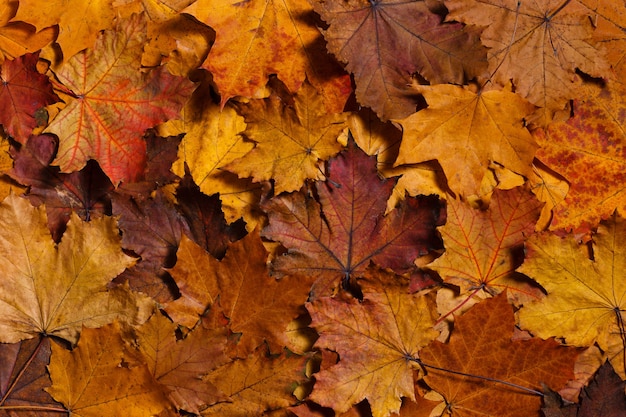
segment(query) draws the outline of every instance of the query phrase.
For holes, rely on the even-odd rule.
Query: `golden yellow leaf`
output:
[[[337,138],[346,125],[347,113],[329,113],[324,104],[322,98],[310,84],[304,83],[295,96],[293,105],[285,104],[278,95],[272,95],[269,99],[254,100],[240,108],[247,124],[244,134],[256,142],[255,148],[242,157],[237,159],[226,165],[225,169],[235,172],[241,177],[252,177],[255,182],[275,180],[275,193],[297,191],[307,179],[318,180],[325,179],[323,162],[338,153],[342,147]]]
[[[403,137],[396,165],[411,164],[437,159],[445,172],[449,187],[455,192],[465,196],[480,194],[481,182],[489,167],[491,162],[496,162],[517,173],[526,176],[532,172],[532,162],[537,146],[529,131],[525,128],[523,119],[534,110],[533,106],[518,95],[504,90],[475,93],[468,88],[450,85],[422,86],[413,87],[424,96],[429,106],[398,122],[403,126]]]
[[[139,361],[135,354],[128,349],[120,334],[119,324],[113,323],[98,329],[84,329],[78,344],[73,351],[69,351],[57,344],[52,343],[52,352],[49,370],[53,385],[46,390],[58,401],[64,404],[72,416],[81,417],[121,416],[130,417],[143,417],[157,414],[171,407],[159,385],[154,381],[145,363]]]
[[[59,33],[57,41],[63,52],[64,61],[68,59],[80,51],[93,45],[100,31],[112,28],[116,14],[112,4],[112,0],[50,0],[45,2],[29,1],[21,1],[16,15],[13,21],[22,21],[32,24],[39,30],[59,24]]]
[[[127,267],[134,264],[135,260],[122,252],[115,218],[105,217],[86,223],[73,213],[60,244],[55,245],[48,231],[44,207],[35,208],[25,199],[11,195],[0,204],[0,268],[3,272],[4,279],[0,280],[0,341],[9,343],[33,337],[39,334],[55,335],[74,343],[82,326],[97,327],[109,323],[120,316],[132,322],[138,313],[137,302],[141,303],[140,313],[144,314],[147,307],[145,299],[140,300],[125,289],[107,290],[107,284]]]
[[[623,237],[626,233],[626,221],[615,214],[608,222],[601,223],[593,237],[592,258],[588,246],[577,242],[570,236],[563,238],[547,233],[532,236],[527,242],[527,253],[525,261],[518,270],[539,282],[547,290],[547,296],[542,300],[524,305],[519,312],[520,326],[543,338],[555,336],[564,338],[566,343],[579,346],[591,346],[595,341],[602,350],[613,352],[614,368],[624,379],[626,375],[623,362],[624,312],[626,308],[626,280],[621,276],[626,267],[626,246]]]

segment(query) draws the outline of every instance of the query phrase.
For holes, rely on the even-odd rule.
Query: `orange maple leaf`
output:
[[[320,336],[316,343],[317,347],[331,350],[338,353],[340,358],[339,363],[314,375],[316,382],[310,398],[324,406],[331,407],[338,413],[346,412],[352,405],[364,399],[368,400],[374,417],[383,417],[399,411],[402,396],[414,400],[413,372],[415,367],[411,359],[417,357],[417,351],[435,338],[438,332],[433,329],[432,304],[426,296],[407,293],[406,288],[400,285],[386,285],[377,292],[364,292],[363,302],[352,298],[346,301],[338,298],[322,297],[306,305],[312,319],[311,326],[315,328]]]
[[[489,207],[483,210],[472,208],[468,203],[454,199],[449,199],[447,205],[447,223],[439,228],[444,242],[445,253],[427,266],[440,273],[444,281],[460,287],[461,293],[473,295],[480,291],[495,295],[507,289],[510,296],[515,298],[537,296],[519,276],[514,270],[521,264],[519,255],[523,249],[523,243],[527,236],[533,233],[536,221],[539,217],[542,204],[523,186],[506,191],[495,189]]]
[[[411,75],[417,72],[433,84],[446,82],[463,83],[466,76],[469,80],[482,71],[485,53],[477,38],[476,31],[456,23],[441,23],[441,16],[429,10],[427,2],[384,0],[371,1],[363,0],[351,0],[342,2],[322,1],[313,2],[315,9],[330,26],[323,32],[328,44],[328,49],[347,65],[347,70],[354,74],[357,98],[361,104],[371,107],[382,119],[403,118],[415,111],[417,95],[406,87],[411,81]]]
[[[316,183],[314,197],[304,191],[275,197],[263,206],[269,217],[269,224],[263,231],[263,236],[282,243],[290,253],[273,261],[273,270],[278,276],[293,275],[303,275],[311,277],[316,281],[314,293],[323,293],[336,286],[341,282],[345,285],[353,284],[371,261],[401,273],[411,269],[416,258],[428,253],[436,239],[433,229],[440,220],[438,199],[434,196],[405,199],[393,210],[385,216],[386,202],[395,183],[393,180],[381,180],[377,173],[375,159],[367,156],[351,142],[346,150],[329,162],[329,181]]]
[[[489,416],[510,417],[526,417],[540,414],[542,383],[557,391],[574,376],[573,370],[578,351],[561,345],[553,340],[532,339],[521,341],[512,341],[515,322],[512,306],[507,303],[505,293],[477,304],[462,316],[457,318],[449,343],[434,342],[420,351],[420,359],[425,365],[426,374],[424,379],[429,386],[443,395],[451,415],[461,417]],[[500,384],[501,381],[534,390],[534,394],[513,386]],[[466,374],[484,377],[490,380],[472,377]]]
[[[403,138],[395,165],[418,163],[435,159],[440,163],[446,175],[450,189],[464,196],[479,195],[480,186],[491,162],[496,162],[521,175],[528,176],[532,171],[532,162],[537,146],[532,136],[524,124],[524,118],[534,111],[534,106],[516,94],[505,90],[474,93],[470,88],[450,85],[438,85],[434,86],[414,86],[415,91],[422,93],[428,104],[428,108],[421,110],[406,118],[398,121],[403,127]]]
[[[450,12],[447,19],[485,27],[480,39],[488,49],[489,70],[493,80],[503,86],[512,79],[518,93],[534,104],[545,109],[544,122],[549,121],[551,110],[561,110],[569,99],[575,97],[575,71],[578,69],[592,76],[602,76],[609,68],[604,56],[596,47],[592,38],[592,25],[587,11],[580,8],[573,2],[558,0],[548,0],[540,2],[529,2],[514,0],[450,0],[445,3]]]
[[[211,72],[221,95],[221,107],[232,97],[262,98],[268,95],[265,88],[269,75],[276,74],[292,93],[298,91],[306,77],[320,91],[325,104],[335,112],[340,112],[351,90],[349,78],[328,60],[309,2],[305,0],[254,0],[242,2],[237,0],[199,0],[182,11],[194,16],[216,30],[216,39],[203,66]]]
[[[588,230],[600,220],[608,218],[616,209],[622,215],[626,215],[626,161],[623,150],[626,145],[626,136],[623,131],[626,126],[626,113],[622,110],[626,104],[626,85],[612,82],[607,88],[587,87],[586,96],[574,102],[574,116],[564,122],[553,122],[544,129],[536,129],[533,133],[541,147],[537,152],[537,159],[563,176],[569,182],[569,191],[562,202],[554,207],[551,229],[573,229]]]
[[[18,21],[13,21],[18,7],[21,5],[16,1],[7,1],[0,3],[0,65],[7,58],[16,58],[27,53],[34,53],[53,41],[57,36],[57,30],[52,27],[39,28],[39,31],[29,23]]]
[[[140,59],[145,39],[145,20],[140,15],[119,22],[114,30],[104,32],[98,39],[93,49],[81,52],[63,65],[56,73],[58,77],[73,98],[50,123],[46,131],[59,136],[59,149],[55,163],[65,172],[78,170],[83,167],[89,158],[97,159],[101,167],[116,186],[120,181],[133,182],[144,172],[146,160],[146,144],[142,137],[145,130],[159,123],[178,116],[178,112],[189,97],[194,87],[186,78],[171,76],[161,68],[154,69],[145,74],[140,71]]]
[[[255,182],[275,180],[275,190],[277,194],[285,191],[290,192],[299,189],[307,179],[324,179],[323,162],[340,151],[342,147],[337,138],[345,127],[346,113],[329,113],[321,97],[311,85],[305,82],[295,96],[291,105],[286,104],[279,95],[272,95],[268,99],[254,100],[247,104],[238,107],[245,118],[247,125],[244,135],[256,142],[256,146],[242,157],[235,160],[224,166],[224,169],[237,173],[241,177],[252,177]]]

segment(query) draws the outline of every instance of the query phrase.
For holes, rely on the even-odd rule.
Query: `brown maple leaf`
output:
[[[59,101],[59,97],[54,92],[48,77],[38,72],[36,66],[39,54],[34,54],[27,54],[12,60],[8,60],[3,63],[0,69],[0,122],[3,126],[5,131],[20,143],[25,143],[32,131],[38,124],[34,113],[45,106]]]
[[[417,103],[417,94],[407,88],[413,74],[418,73],[433,84],[450,82],[460,84],[483,71],[485,51],[478,41],[476,30],[457,23],[442,23],[442,17],[429,9],[427,1],[365,0],[352,0],[340,2],[318,0],[314,2],[315,10],[329,26],[324,32],[329,51],[338,57],[355,77],[357,99],[361,104],[372,108],[383,120],[404,118],[415,111]]]
[[[550,122],[552,110],[562,110],[568,99],[575,98],[576,86],[574,82],[576,69],[590,75],[600,77],[608,71],[608,65],[601,52],[595,46],[592,36],[592,25],[587,11],[576,6],[574,2],[558,0],[548,0],[540,2],[528,2],[513,0],[450,0],[445,3],[450,12],[447,19],[486,27],[481,36],[482,43],[489,48],[488,57],[491,79],[504,87],[512,79],[518,93],[537,106],[544,108],[543,123]]]
[[[170,271],[179,286],[181,298],[167,305],[165,310],[174,320],[188,327],[193,327],[203,312],[219,298],[219,305],[228,321],[228,328],[239,336],[234,353],[244,358],[265,340],[272,352],[278,351],[289,344],[285,331],[288,323],[299,315],[299,307],[305,302],[308,295],[309,285],[306,281],[293,278],[275,279],[269,276],[266,263],[267,253],[261,240],[257,229],[239,241],[230,245],[225,256],[220,262],[187,239],[182,240],[178,254],[178,261],[174,268]]]
[[[171,76],[161,68],[152,69],[147,74],[140,71],[140,58],[145,39],[145,22],[141,16],[135,16],[127,20],[120,20],[114,30],[103,31],[93,48],[79,53],[63,65],[55,74],[70,94],[69,102],[51,122],[45,131],[56,134],[59,138],[59,149],[55,162],[64,173],[81,169],[89,158],[96,159],[104,171],[116,186],[120,181],[133,182],[144,173],[146,161],[146,144],[142,137],[146,129],[171,118],[175,118],[194,88],[193,84],[186,78]]]
[[[163,315],[157,312],[147,322],[137,329],[139,349],[143,356],[150,372],[157,381],[165,386],[171,400],[178,408],[198,415],[202,410],[219,401],[223,401],[228,398],[209,382],[202,381],[202,377],[214,369],[228,362],[228,358],[224,353],[227,340],[226,329],[206,330],[202,325],[198,326],[182,340],[178,340],[175,333],[177,326],[170,321]]]
[[[6,344],[0,344],[0,414],[9,417],[51,417],[56,416],[65,411],[60,404],[55,402],[45,389],[51,385],[50,378],[46,370],[46,366],[49,362],[51,350],[49,337],[40,337],[16,343]]]
[[[489,415],[505,417],[538,415],[541,404],[541,382],[554,389],[559,389],[574,376],[573,367],[578,353],[576,349],[564,347],[554,340],[533,339],[522,341],[511,341],[515,323],[512,306],[507,303],[505,293],[476,305],[461,317],[456,318],[454,329],[448,344],[435,341],[420,351],[420,359],[425,366],[426,375],[424,379],[429,386],[444,396],[447,406],[453,416],[463,417]],[[476,378],[469,375],[475,375],[485,378]]]
[[[426,254],[438,245],[434,229],[442,220],[437,197],[408,198],[385,216],[386,202],[395,183],[393,180],[381,180],[377,173],[375,159],[366,155],[352,142],[345,151],[329,162],[329,181],[316,183],[313,196],[303,191],[273,198],[263,206],[269,217],[269,224],[263,231],[263,236],[282,243],[289,250],[288,254],[273,260],[273,271],[277,276],[303,275],[316,282],[317,292],[323,293],[341,282],[345,285],[352,283],[366,268],[370,261],[402,273],[412,269],[415,258]]]

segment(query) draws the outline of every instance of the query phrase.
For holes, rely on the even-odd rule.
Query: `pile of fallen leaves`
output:
[[[626,220],[626,8],[613,0],[439,0],[420,1],[376,0],[100,0],[10,0],[0,4],[0,123],[3,133],[0,167],[0,416],[376,416],[621,416],[626,410]]]

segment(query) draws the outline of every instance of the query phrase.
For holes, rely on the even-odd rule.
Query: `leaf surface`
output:
[[[235,172],[241,177],[252,177],[255,182],[275,180],[275,193],[297,191],[307,179],[324,179],[323,162],[338,153],[343,146],[336,140],[346,125],[347,113],[329,113],[320,96],[310,84],[304,83],[293,99],[293,105],[286,104],[277,94],[262,100],[255,100],[239,108],[244,117],[247,125],[243,134],[255,142],[256,146],[245,155],[227,164],[225,169]]]
[[[374,417],[383,417],[399,411],[402,396],[414,400],[413,372],[414,368],[409,359],[417,357],[417,352],[439,334],[433,329],[432,308],[426,297],[407,293],[405,288],[397,285],[384,287],[380,292],[369,292],[364,294],[364,299],[361,303],[355,299],[343,300],[336,298],[322,297],[306,305],[312,319],[311,325],[321,335],[315,345],[319,348],[329,349],[338,353],[340,357],[339,363],[314,375],[316,379],[311,399],[340,413],[346,411],[353,405],[364,399],[368,400]]]
[[[383,120],[403,118],[414,112],[417,104],[416,95],[407,89],[412,74],[418,73],[433,84],[450,82],[459,84],[479,73],[484,66],[484,49],[471,29],[456,23],[442,23],[441,16],[430,11],[425,1],[378,0],[374,1],[356,0],[341,2],[323,1],[314,1],[315,10],[329,26],[324,32],[328,48],[346,67],[355,77],[357,99],[361,104],[372,108]]]
[[[626,284],[619,273],[626,268],[626,249],[622,237],[626,231],[626,222],[620,217],[616,215],[607,222],[600,225],[597,232],[594,236],[591,260],[587,245],[580,245],[570,236],[564,238],[544,233],[530,238],[527,242],[527,258],[518,270],[539,282],[547,290],[547,296],[542,300],[525,305],[519,312],[520,325],[540,337],[563,337],[568,344],[580,346],[590,346],[595,342],[612,357],[612,365],[623,378],[626,374],[624,360],[623,328],[624,312],[626,308]]]
[[[208,408],[201,413],[202,416],[224,416],[228,415],[245,416],[255,416],[262,415],[266,411],[283,409],[295,404],[298,399],[292,394],[298,384],[304,382],[304,369],[307,358],[306,356],[289,355],[285,352],[279,356],[268,357],[264,349],[260,348],[246,358],[230,362],[216,369],[206,376],[205,380],[213,384],[230,398],[226,401],[218,403]]]
[[[573,370],[578,351],[561,345],[555,341],[535,339],[511,341],[515,323],[512,306],[506,302],[506,296],[502,294],[492,299],[488,299],[476,305],[461,317],[456,318],[454,329],[447,344],[435,341],[420,352],[421,361],[432,367],[426,366],[425,382],[436,391],[443,395],[452,415],[462,417],[475,417],[489,415],[506,417],[539,415],[541,397],[517,388],[490,381],[450,373],[446,370],[491,378],[540,391],[542,383],[559,390],[574,375]]]
[[[82,326],[97,327],[110,322],[118,317],[126,317],[130,322],[136,317],[138,300],[131,293],[121,290],[107,292],[106,285],[116,276],[134,263],[134,259],[124,254],[121,250],[118,232],[114,218],[101,218],[85,224],[74,214],[60,244],[55,245],[46,226],[46,218],[43,207],[34,208],[24,199],[10,195],[0,206],[0,264],[6,278],[0,282],[0,331],[2,343],[12,343],[41,334],[54,335],[74,343]]]
[[[399,272],[405,272],[413,267],[414,260],[419,256],[427,254],[436,242],[434,229],[440,220],[439,201],[434,196],[407,199],[384,217],[386,202],[394,185],[394,180],[379,180],[374,158],[368,157],[352,143],[348,149],[329,162],[329,181],[317,183],[315,187],[318,200],[302,191],[273,198],[264,207],[269,217],[269,225],[263,231],[263,236],[281,242],[290,252],[273,262],[273,271],[280,276],[292,274],[315,277],[320,294],[337,285],[341,281],[346,284],[357,278],[366,268],[371,261]]]
[[[574,116],[564,122],[554,122],[545,128],[533,131],[541,147],[537,152],[537,158],[563,176],[569,182],[569,191],[563,202],[554,208],[551,229],[570,229],[575,228],[588,229],[602,219],[607,219],[616,208],[621,215],[626,214],[626,137],[624,130],[626,123],[626,113],[622,110],[626,104],[626,86],[614,82],[611,87],[600,90],[590,86],[580,100],[575,101],[575,109]]]
[[[464,196],[479,194],[480,184],[488,169],[490,162],[496,162],[519,174],[527,176],[532,172],[531,165],[537,146],[532,136],[524,125],[524,118],[534,111],[533,106],[516,94],[506,91],[490,91],[476,94],[468,88],[450,85],[438,85],[434,86],[415,86],[416,91],[422,93],[428,104],[428,108],[419,111],[399,122],[403,128],[403,138],[395,165],[417,163],[437,159],[446,174],[450,189]]]
[[[143,174],[146,162],[146,145],[142,137],[146,129],[176,116],[192,92],[193,84],[184,78],[172,76],[161,68],[154,69],[145,74],[140,71],[140,56],[145,40],[145,22],[138,16],[127,20],[121,20],[115,30],[104,31],[92,49],[79,53],[60,68],[56,75],[74,98],[51,122],[46,131],[59,136],[59,149],[55,163],[65,172],[77,170],[83,167],[89,158],[97,159],[101,167],[116,186],[120,181],[131,182]]]
[[[35,111],[60,100],[54,92],[48,78],[38,72],[36,66],[39,54],[27,54],[12,60],[5,60],[0,69],[0,122],[7,133],[20,143],[25,143],[32,131],[38,124],[35,117]]]
[[[142,417],[159,413],[165,409],[169,404],[159,386],[154,382],[145,363],[140,362],[127,347],[120,334],[119,324],[113,323],[98,329],[84,329],[77,347],[72,352],[53,344],[51,361],[49,369],[53,385],[47,390],[53,397],[64,404],[71,414],[80,417],[97,417],[107,415],[123,415],[131,417]]]

